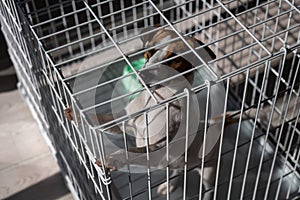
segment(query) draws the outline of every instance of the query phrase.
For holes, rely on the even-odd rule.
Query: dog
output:
[[[145,51],[144,55],[146,62],[143,68],[138,73],[143,81],[142,84],[150,89],[151,94],[145,90],[138,94],[121,112],[110,114],[91,116],[89,117],[92,122],[103,124],[108,123],[117,118],[139,112],[142,109],[156,105],[184,91],[185,90],[188,95],[193,96],[190,89],[195,77],[195,70],[192,70],[201,64],[196,55],[192,52],[182,55],[191,49],[178,36],[173,30],[150,27],[145,29],[141,33],[141,38]],[[147,117],[144,115],[139,115],[125,122],[125,133],[131,133],[135,138],[136,147],[128,148],[128,152],[131,152],[137,155],[149,152],[154,154],[160,151],[156,156],[164,156],[160,150],[166,147],[167,143],[171,142],[183,131],[182,127],[193,126],[203,131],[204,123],[201,123],[199,117],[196,117],[187,122],[185,117],[187,110],[187,100],[183,99],[178,99],[169,104],[169,111],[168,125],[166,126],[166,121],[167,112],[165,107],[158,108],[148,113]],[[122,149],[106,157],[105,164],[103,164],[96,158],[96,164],[101,167],[111,170],[117,170],[125,166],[127,162],[124,155],[126,150]],[[208,46],[202,47],[204,44],[196,38],[186,36],[182,36],[193,49],[197,48],[197,53],[207,62],[216,58],[214,53]],[[215,179],[214,176],[216,171],[217,159],[211,159],[212,161],[206,162],[202,173],[203,182],[205,187],[212,187]],[[188,149],[188,161],[200,160],[198,154],[203,141],[203,134],[196,134]],[[178,157],[174,156],[169,163],[170,168],[173,169],[172,176],[177,176],[182,173],[185,164],[184,151]],[[178,179],[170,179],[168,186],[166,182],[158,186],[157,192],[161,195],[165,195],[169,189],[170,193],[176,189]],[[124,129],[115,123],[107,131],[117,134],[122,134]],[[214,148],[207,154],[207,158],[216,158],[219,144],[217,140]],[[145,161],[146,157],[140,156],[139,159],[134,159],[131,164],[135,164],[146,165]],[[70,120],[74,119],[72,108],[67,108],[64,112],[66,117]],[[165,167],[164,159],[158,159],[157,163],[151,163],[152,166],[158,166]],[[168,137],[169,141],[167,141],[166,132],[166,127],[168,127]],[[219,121],[223,118],[219,116]],[[170,80],[163,82],[169,78]],[[145,122],[148,122],[146,126]]]

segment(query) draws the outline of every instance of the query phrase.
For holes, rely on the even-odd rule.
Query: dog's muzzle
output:
[[[173,79],[174,77],[175,76],[179,74],[176,70],[173,69],[166,65],[160,64],[156,66],[147,67],[147,63],[145,66],[139,73],[140,76],[146,85],[151,86],[149,85],[161,84],[159,83],[163,84],[165,83],[164,81]]]

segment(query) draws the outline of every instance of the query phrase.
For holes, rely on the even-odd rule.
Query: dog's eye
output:
[[[178,57],[173,60],[175,61],[173,62],[178,63],[182,61],[180,57]]]
[[[144,57],[147,61],[150,57],[151,55],[148,51],[144,53]]]
[[[158,50],[156,49],[151,49],[146,52],[144,54],[145,59],[147,60],[154,54],[156,54],[154,53]]]

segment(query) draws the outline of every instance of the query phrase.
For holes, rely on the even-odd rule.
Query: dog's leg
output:
[[[202,186],[200,187],[203,187],[202,191],[204,192],[202,197],[202,199],[207,200],[212,199],[214,192],[213,188],[216,180],[216,174],[218,167],[218,154],[220,146],[220,141],[218,141],[215,145],[214,147],[205,157],[203,169],[202,171],[201,168],[202,164],[198,165],[200,167],[193,169],[199,173],[200,178],[202,178]],[[220,161],[219,170],[222,169],[223,161],[221,156]]]
[[[169,167],[171,170],[171,174],[169,177],[169,181],[167,181],[159,185],[157,189],[157,194],[160,195],[165,195],[169,192],[170,193],[174,191],[179,186],[180,182],[180,177],[183,173],[184,165],[184,156],[181,156],[181,157],[171,163],[170,163]],[[164,164],[166,163],[163,163],[164,167],[165,166]]]
[[[157,191],[158,195],[165,195],[169,192],[170,193],[174,191],[178,186],[179,182],[179,175],[183,174],[182,173],[182,169],[174,169],[173,168],[172,173],[170,177],[170,180],[163,183],[158,186]],[[168,192],[168,188],[169,186],[169,190]]]
[[[235,123],[238,123],[240,119],[240,110],[235,110],[237,111],[227,111],[225,114],[225,124],[228,125]],[[243,112],[241,120],[243,121],[246,120],[255,119],[257,109],[253,108],[251,108]],[[219,123],[222,119],[223,121],[223,114],[222,114],[214,116],[211,120],[210,118],[209,122],[210,124]],[[258,115],[258,118],[259,122],[263,123],[267,119],[267,115],[264,111],[260,111]]]
[[[205,192],[202,199],[206,200],[210,200],[213,196],[213,192],[212,187],[214,186],[217,167],[217,163],[218,147],[219,143],[217,143],[216,146],[213,151],[208,154],[205,160],[205,164],[203,170],[203,171],[199,168],[195,168],[195,170],[200,174],[198,175],[202,176],[204,189],[203,191],[210,190],[210,191]],[[165,182],[159,185],[157,191],[158,195],[166,195],[168,192],[168,185],[169,187],[169,191],[170,193],[174,191],[178,187],[180,183],[179,181],[180,175],[184,174],[183,173],[183,169],[184,163],[183,157],[182,157],[170,165],[170,169],[171,167],[173,169],[170,178],[169,182]],[[219,170],[220,169],[222,168],[222,157],[221,159]]]
[[[203,179],[203,183],[204,189],[201,191],[205,191],[202,198],[203,200],[207,200],[212,199],[214,190],[212,190],[213,187],[215,183],[216,177],[217,164],[217,160],[215,159],[209,164],[208,165],[210,166],[205,166],[203,170],[203,175],[202,173]],[[221,162],[222,164],[222,159]]]
[[[204,168],[202,172],[201,167],[198,167],[193,170],[199,173],[200,179],[202,175],[202,186],[200,187],[203,187],[202,192],[203,193],[198,195],[202,195],[202,199],[205,200],[209,200],[213,198],[213,193],[215,191],[211,189],[213,188],[215,181],[216,169],[216,165],[212,165],[210,166],[204,166]]]
[[[239,122],[240,118],[240,111],[227,111],[226,114],[226,125]],[[255,119],[257,110],[256,108],[251,108],[249,109],[244,111],[242,115],[242,119],[243,121],[246,120]],[[267,118],[267,114],[262,110],[260,110],[258,114],[258,118],[259,122],[263,123]]]

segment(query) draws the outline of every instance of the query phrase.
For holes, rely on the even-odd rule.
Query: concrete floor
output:
[[[36,200],[44,199],[51,200],[49,199],[69,200],[73,199],[65,185],[58,166],[55,160],[51,154],[43,138],[39,132],[38,126],[32,117],[27,105],[23,102],[22,98],[17,90],[0,93],[0,179],[0,199],[7,199],[11,200],[26,199]]]

